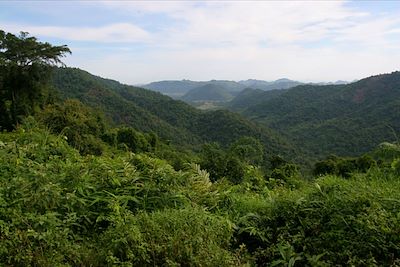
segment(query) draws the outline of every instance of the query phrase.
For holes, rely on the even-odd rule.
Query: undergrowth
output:
[[[323,176],[311,181],[294,176],[281,184],[266,180],[256,168],[249,167],[241,183],[235,185],[224,179],[212,183],[208,174],[195,164],[185,166],[184,170],[177,171],[166,162],[146,154],[116,151],[97,156],[90,155],[84,156],[69,146],[62,135],[56,136],[47,131],[27,124],[13,133],[0,133],[0,261],[2,265],[15,266],[251,266],[322,266],[343,265],[366,266],[394,266],[400,264],[400,180],[398,174],[397,159],[385,167],[374,167],[363,173],[354,173],[348,178],[333,176]]]

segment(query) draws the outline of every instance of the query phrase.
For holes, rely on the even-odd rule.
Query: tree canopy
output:
[[[44,43],[38,41],[36,37],[32,37],[26,32],[21,32],[18,36],[11,33],[7,33],[1,30],[0,31],[0,129],[12,130],[21,120],[23,116],[34,114],[36,107],[44,104],[48,95],[49,68],[58,65],[64,65],[60,59],[67,53],[72,53],[66,45],[54,46],[46,42]]]
[[[70,49],[66,45],[54,46],[47,42],[43,43],[38,41],[36,37],[31,36],[26,32],[20,32],[19,37],[11,33],[6,33],[0,29],[0,55],[1,63],[6,65],[15,64],[19,66],[29,66],[33,64],[55,65],[59,64],[64,65],[60,58],[65,56],[66,53],[71,53]]]

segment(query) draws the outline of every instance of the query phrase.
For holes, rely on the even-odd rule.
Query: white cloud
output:
[[[249,78],[276,79],[284,76],[305,81],[353,79],[378,73],[396,70],[400,61],[400,11],[392,10],[386,14],[369,12],[349,7],[345,1],[208,1],[201,2],[186,1],[105,1],[100,3],[84,2],[81,8],[88,8],[88,17],[93,6],[105,8],[115,20],[112,24],[94,27],[61,27],[55,26],[9,25],[14,32],[22,29],[35,35],[61,38],[65,40],[103,42],[102,46],[108,46],[110,42],[125,42],[117,46],[109,46],[105,51],[98,43],[93,47],[102,57],[97,59],[91,51],[79,50],[79,42],[72,42],[79,52],[72,55],[67,61],[73,65],[81,67],[100,75],[120,80],[127,83],[138,83],[164,79],[178,79],[187,78],[201,80],[214,79],[232,79],[236,80]],[[140,50],[134,45],[141,42]]]
[[[49,26],[39,26],[19,25],[3,23],[3,28],[12,32],[26,31],[35,36],[53,37],[67,40],[78,41],[83,41],[104,42],[108,43],[117,42],[149,42],[151,39],[151,34],[137,26],[129,23],[120,23],[97,27],[71,27]]]
[[[116,10],[121,10],[125,12],[133,12],[154,13],[163,13],[174,14],[189,11],[193,8],[197,6],[196,2],[192,1],[100,1],[100,3],[106,7]]]
[[[334,39],[337,41],[348,42],[356,42],[360,44],[371,45],[379,45],[383,46],[392,42],[388,39],[388,35],[395,33],[400,24],[400,18],[397,17],[393,18],[389,18],[385,17],[383,18],[379,18],[368,21],[363,21],[359,23],[355,24],[350,27],[341,29],[337,31],[337,35]]]
[[[349,9],[344,6],[344,1],[308,2],[293,1],[289,2],[254,1],[212,2],[163,2],[147,1],[131,2],[103,2],[104,6],[129,12],[150,13],[164,14],[179,22],[179,26],[165,27],[165,31],[160,36],[170,43],[176,42],[190,45],[197,44],[206,45],[227,44],[238,45],[236,44],[267,42],[274,44],[291,43],[305,41],[313,41],[323,38],[329,37],[332,31],[347,28],[355,19],[368,17],[368,14]]]
[[[285,77],[308,82],[344,80],[350,80],[358,79],[375,74],[394,71],[400,61],[400,53],[394,54],[389,51],[369,50],[352,51],[340,50],[331,47],[306,49],[293,45],[286,45],[269,49],[252,47],[204,48],[198,50],[184,49],[169,51],[153,51],[139,55],[128,52],[110,55],[106,57],[89,60],[79,58],[71,59],[68,63],[89,70],[98,75],[115,79],[129,84],[144,83],[156,80],[173,79],[186,79],[201,80],[220,79],[237,80],[253,78],[273,80]]]

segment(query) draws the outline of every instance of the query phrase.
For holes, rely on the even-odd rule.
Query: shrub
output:
[[[131,264],[135,266],[230,266],[234,265],[234,256],[229,250],[229,241],[232,235],[232,228],[230,223],[226,219],[208,213],[200,209],[185,209],[181,210],[167,210],[155,212],[150,214],[146,213],[142,213],[136,216],[129,216],[124,222],[118,223],[115,226],[108,229],[101,238],[103,255],[107,255],[108,262],[117,263],[119,264],[124,263]]]

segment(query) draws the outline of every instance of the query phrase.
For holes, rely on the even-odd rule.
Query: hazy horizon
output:
[[[130,84],[144,84],[155,81],[188,79],[197,81],[220,80],[241,80],[254,79],[271,81],[283,78],[304,82],[334,82],[338,80],[352,81],[373,75],[399,70],[400,54],[400,1],[340,1],[318,2],[305,1],[287,2],[258,2],[224,1],[220,2],[128,1],[55,1],[1,1],[0,6],[0,29],[15,34],[23,30],[45,42],[68,45],[73,53],[63,60],[68,66],[81,68],[97,75]]]
[[[343,82],[350,83],[358,81],[358,79],[357,79],[350,81],[341,80],[329,81],[308,81],[294,80],[287,77],[281,77],[281,78],[273,80],[263,80],[255,78],[252,78],[240,80],[231,80],[217,79],[201,80],[183,79],[179,79],[171,80],[173,79],[163,80],[159,80],[151,81],[146,83],[142,83],[130,84],[138,86],[142,85],[146,85],[152,83],[162,82],[169,81],[178,81],[176,82],[184,81],[201,82],[220,81],[227,81],[238,82],[250,80],[264,81],[267,82],[275,82],[282,79],[287,79],[291,81],[299,82],[304,83],[330,83]],[[108,77],[103,77],[106,78]]]

